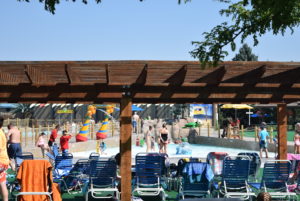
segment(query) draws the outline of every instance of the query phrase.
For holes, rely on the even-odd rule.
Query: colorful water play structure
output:
[[[80,128],[80,132],[76,135],[76,142],[84,142],[88,140],[87,136],[89,132],[89,128],[92,116],[93,115],[96,113],[96,107],[92,105],[89,105],[88,108],[88,110],[86,114],[84,123],[81,129]]]
[[[105,106],[106,108],[105,117],[103,121],[102,120],[102,124],[101,126],[96,134],[96,139],[98,140],[102,140],[106,138],[107,136],[108,130],[109,116],[113,113],[114,109],[114,106],[112,105],[107,105]]]

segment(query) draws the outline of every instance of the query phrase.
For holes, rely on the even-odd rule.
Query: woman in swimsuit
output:
[[[300,154],[300,123],[298,123],[295,125],[295,129],[294,142],[294,153],[296,154]]]
[[[45,142],[45,138],[44,140],[45,133],[43,131],[39,136],[39,137],[36,143],[36,146],[41,148],[41,151],[44,159],[45,156],[45,150],[49,152],[50,151],[48,146]]]
[[[168,136],[168,130],[165,123],[162,126],[161,130],[160,128],[160,153],[167,153],[167,149],[168,139],[169,141]]]

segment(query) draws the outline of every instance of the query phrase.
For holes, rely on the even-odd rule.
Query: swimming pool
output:
[[[192,156],[193,157],[206,158],[209,152],[226,152],[230,155],[236,155],[241,152],[254,152],[258,153],[260,152],[250,150],[240,149],[229,148],[212,146],[203,145],[195,144],[189,144],[189,148],[193,150],[191,155],[176,155],[176,150],[177,144],[169,144],[168,147],[168,153],[169,157],[188,157]],[[95,150],[90,150],[92,151],[78,152],[72,153],[74,157],[79,158],[85,158],[90,155],[90,153],[97,151]],[[146,146],[142,147],[132,145],[132,157],[135,157],[136,154],[141,152],[145,152],[146,150]],[[110,156],[115,155],[120,152],[119,151],[119,147],[108,147],[106,151],[106,156]],[[275,153],[269,153],[269,157],[271,157],[271,158],[275,156]],[[158,147],[156,144],[155,150],[158,151]]]

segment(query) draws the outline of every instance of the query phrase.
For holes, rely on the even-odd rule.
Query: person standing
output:
[[[266,155],[266,158],[268,158],[268,151],[267,146],[268,148],[267,138],[269,137],[269,133],[267,131],[265,127],[261,127],[260,129],[259,138],[260,154],[261,159],[262,157],[262,151],[265,151]]]
[[[135,113],[134,111],[134,115],[132,116],[132,120],[133,132],[137,134],[138,133],[137,129],[138,119],[139,121],[139,116],[136,111]]]
[[[2,196],[2,200],[4,201],[8,201],[8,192],[6,184],[6,170],[8,169],[9,161],[8,155],[7,152],[7,142],[6,137],[2,129],[3,124],[4,120],[1,116],[0,119],[0,187],[1,191],[0,192]]]
[[[46,135],[43,131],[39,136],[37,141],[36,144],[37,147],[41,148],[43,159],[45,156],[45,150],[49,152],[50,151],[48,146],[45,142],[44,136]]]
[[[62,153],[64,154],[68,153],[69,147],[69,140],[71,139],[72,135],[67,133],[66,129],[65,131],[64,129],[63,134],[60,139],[60,144]]]
[[[162,127],[159,132],[160,134],[160,153],[166,153],[167,155],[167,145],[169,141],[168,134],[168,130],[165,123],[162,126]]]
[[[16,156],[22,154],[21,139],[21,133],[18,129],[17,127],[12,124],[7,125],[8,131],[6,138],[7,136],[8,142],[8,150],[7,148],[9,158],[10,160],[10,165],[13,170],[14,170],[13,159],[16,159]]]
[[[56,139],[58,135],[58,131],[60,130],[60,126],[58,125],[56,125],[55,129],[52,130],[51,133],[48,143],[49,148],[51,148],[55,142]]]
[[[146,133],[146,148],[147,146],[146,152],[151,152],[152,148],[152,136],[153,128],[150,124],[149,128]]]
[[[296,154],[300,154],[300,123],[298,123],[295,125],[295,129],[294,142],[294,153]]]

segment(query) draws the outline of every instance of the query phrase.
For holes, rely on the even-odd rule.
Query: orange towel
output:
[[[17,175],[17,179],[21,185],[21,192],[49,192],[49,186],[53,187],[52,188],[53,196],[52,196],[54,201],[60,201],[62,200],[57,185],[53,184],[52,179],[53,179],[52,174],[52,167],[50,163],[48,161],[44,160],[24,160],[22,163]],[[20,200],[23,201],[49,201],[48,196],[44,195],[27,195],[25,196],[20,196]]]

